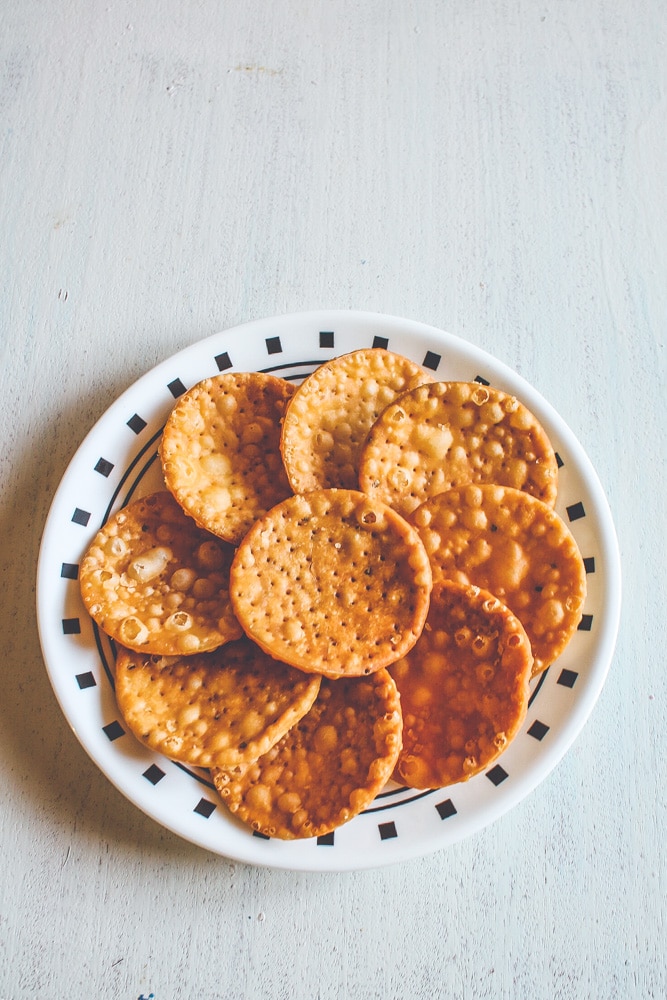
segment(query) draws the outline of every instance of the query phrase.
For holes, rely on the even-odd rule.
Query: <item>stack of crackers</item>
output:
[[[95,537],[80,566],[80,587],[88,613],[116,643],[115,694],[128,727],[143,744],[181,763],[209,769],[222,799],[236,816],[263,834],[290,840],[327,834],[366,808],[389,779],[421,790],[466,780],[489,766],[518,734],[527,710],[530,680],[561,654],[579,624],[585,593],[584,562],[567,527],[554,510],[558,487],[556,455],[536,417],[515,397],[477,383],[435,381],[432,374],[400,355],[378,348],[353,352],[323,364],[297,387],[271,374],[229,373],[202,381],[178,400],[164,428],[160,449],[165,488],[120,510]]]

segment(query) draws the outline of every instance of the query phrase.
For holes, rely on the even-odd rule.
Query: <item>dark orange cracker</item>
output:
[[[491,594],[478,588],[444,581],[434,587],[428,619],[420,640],[409,654],[390,669],[400,694],[403,716],[403,746],[394,775],[396,781],[415,788],[435,788],[462,781],[487,768],[502,753],[519,731],[527,710],[532,659],[529,641],[519,620]]]
[[[534,674],[541,672],[562,653],[580,623],[586,592],[586,570],[577,543],[565,523],[549,506],[520,490],[488,484],[453,489],[430,499],[414,512],[412,519],[422,537],[431,561],[434,579],[451,579],[488,589],[507,605],[521,621],[530,639],[534,657]]]
[[[365,678],[352,678],[333,681],[323,679],[318,696],[312,708],[280,742],[253,764],[235,769],[212,771],[216,787],[231,811],[255,830],[269,836],[284,839],[306,838],[320,836],[347,822],[369,805],[391,775],[401,746],[401,711],[396,686],[385,669]]]

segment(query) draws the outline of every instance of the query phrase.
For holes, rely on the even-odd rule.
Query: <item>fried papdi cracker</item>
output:
[[[417,530],[384,504],[372,500],[357,490],[331,489],[295,495],[275,507],[248,532],[237,551],[230,572],[230,594],[236,615],[247,634],[270,654],[301,669],[330,677],[359,676],[381,669],[405,653],[417,640],[427,613],[431,582],[430,564]]]
[[[385,409],[370,431],[359,460],[359,485],[363,491],[388,503],[405,516],[426,499],[450,488],[472,482],[498,483],[525,490],[553,507],[557,493],[557,460],[548,436],[533,414],[514,397],[496,389],[472,382],[436,382],[405,393]]]
[[[271,749],[311,707],[319,691],[320,679],[273,660],[249,640],[244,638],[209,653],[179,658],[161,658],[120,648],[116,662],[116,695],[119,707],[129,728],[142,743],[176,761],[200,767],[231,767],[250,763]]]
[[[255,520],[291,492],[280,454],[280,424],[286,403],[294,391],[294,385],[272,375],[261,373],[227,373],[201,381],[178,400],[166,423],[160,445],[160,454],[166,485],[183,508],[200,526],[233,543],[237,543]]]
[[[409,654],[391,668],[401,699],[403,718],[403,745],[394,774],[395,780],[413,788],[435,788],[466,780],[489,766],[509,744],[520,729],[527,711],[532,659],[529,640],[518,619],[491,594],[478,588],[443,581],[434,587],[428,619],[420,640]]]
[[[115,514],[96,535],[80,565],[79,579],[82,598],[87,611],[104,632],[128,648],[166,656],[208,651],[244,634],[231,608],[229,596],[229,571],[234,549],[196,526],[167,491],[161,491],[135,501]]]
[[[413,387],[433,380],[432,376],[415,363],[401,356],[380,348],[368,348],[340,356],[319,366],[299,387],[286,409],[282,427],[281,450],[288,477],[294,492],[304,492],[319,488],[358,488],[358,455],[370,428],[384,408],[400,394]]]
[[[312,708],[283,739],[255,763],[237,770],[213,770],[214,784],[230,810],[256,831],[271,837],[293,839],[320,836],[347,822],[369,805],[391,775],[401,746],[401,711],[396,686],[385,669],[367,678],[355,678],[332,681],[323,678],[319,694]]]
[[[541,672],[560,655],[579,625],[586,592],[586,574],[583,560],[574,537],[560,517],[547,505],[522,491],[496,485],[480,485],[450,490],[427,501],[414,512],[411,519],[420,532],[430,558],[435,581],[446,578],[488,589],[510,608],[521,621],[530,639],[535,660],[533,673]]]

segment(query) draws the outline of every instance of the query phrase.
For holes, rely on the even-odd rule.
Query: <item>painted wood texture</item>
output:
[[[10,1000],[77,998],[466,998],[655,998],[667,996],[665,821],[666,688],[664,446],[667,191],[665,5],[659,0],[592,2],[401,2],[205,0],[134,3],[127,0],[5,0],[0,6],[0,479],[2,550],[0,749],[0,997]],[[324,307],[361,308],[411,317],[460,334],[516,368],[555,405],[588,451],[610,500],[620,539],[626,583],[623,622],[610,677],[588,725],[565,760],[525,802],[489,829],[445,852],[386,869],[336,876],[289,874],[244,867],[204,853],[156,826],[123,798],[86,757],[57,707],[42,662],[33,610],[35,568],[41,532],[54,490],[82,437],[122,389],[174,351],[219,329],[261,316]]]

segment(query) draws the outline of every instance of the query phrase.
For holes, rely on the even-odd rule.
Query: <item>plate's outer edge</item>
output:
[[[532,791],[560,761],[582,729],[599,696],[611,662],[620,618],[620,557],[612,518],[602,486],[581,444],[555,410],[522,376],[488,353],[451,334],[425,324],[384,314],[347,310],[317,311],[256,320],[212,335],[181,350],[152,368],[119,396],[87,434],[71,460],[54,497],[43,531],[37,570],[37,612],[40,640],[47,670],[60,707],[82,746],[117,789],[152,819],[183,838],[232,860],[289,870],[344,871],[378,867],[435,851],[463,839],[499,818]],[[546,692],[555,704],[577,680],[577,695],[561,708],[558,727],[527,718],[526,727],[551,730],[550,739],[515,741],[500,760],[509,770],[516,763],[510,783],[500,776],[493,804],[466,812],[466,804],[475,797],[475,787],[488,776],[481,775],[464,785],[414,796],[418,801],[399,812],[400,802],[392,806],[392,792],[368,813],[376,813],[377,829],[362,816],[336,831],[336,850],[328,840],[321,844],[256,840],[231,816],[224,821],[224,834],[174,819],[172,799],[166,796],[146,802],[147,776],[168,772],[172,783],[194,782],[192,774],[136,745],[120,753],[109,737],[107,746],[85,730],[78,690],[66,685],[60,672],[63,657],[71,656],[73,641],[82,646],[83,659],[91,654],[91,637],[99,647],[100,636],[57,635],[52,610],[53,568],[60,555],[55,539],[64,533],[58,529],[71,515],[70,482],[81,465],[92,462],[107,429],[126,423],[137,399],[150,398],[156,385],[168,386],[170,377],[182,379],[185,387],[220,371],[220,360],[234,353],[234,370],[257,369],[257,341],[265,341],[268,363],[262,370],[279,369],[276,345],[294,360],[292,377],[298,379],[304,332],[324,331],[326,348],[308,352],[311,366],[358,346],[369,346],[375,336],[385,338],[389,349],[411,356],[427,347],[429,365],[439,356],[460,366],[465,363],[476,372],[493,375],[493,384],[517,395],[541,420],[567,459],[567,466],[585,494],[588,525],[597,547],[596,600],[604,611],[602,624],[586,651],[585,671],[568,659],[567,652],[546,674],[540,686],[540,708]],[[88,704],[98,730],[114,704],[113,690],[99,670],[99,702]],[[222,815],[214,804],[216,796],[203,776],[194,776],[201,783],[203,812],[192,811],[204,821],[207,809]],[[422,804],[430,799],[428,817],[438,814],[439,824],[424,823]],[[159,405],[165,417],[176,398],[166,393]],[[101,524],[90,524],[88,541]],[[201,370],[207,357],[212,370]],[[77,587],[69,602],[79,599]],[[376,840],[366,836],[371,828]],[[105,495],[105,483],[98,484]]]

